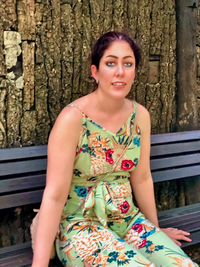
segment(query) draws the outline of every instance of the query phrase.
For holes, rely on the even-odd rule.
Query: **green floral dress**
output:
[[[179,247],[174,244],[167,236],[147,220],[146,220],[137,207],[133,204],[132,193],[129,179],[130,173],[137,167],[140,155],[140,139],[141,135],[140,130],[135,120],[136,110],[136,105],[134,101],[133,105],[134,109],[127,120],[117,133],[113,133],[99,125],[82,112],[82,130],[74,164],[74,168],[70,192],[62,214],[59,231],[56,240],[57,255],[64,266],[72,266],[83,267],[85,261],[93,266],[172,266],[196,266]],[[70,104],[73,106],[79,109],[77,106]]]

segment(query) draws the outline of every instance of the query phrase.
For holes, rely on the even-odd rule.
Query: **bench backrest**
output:
[[[200,177],[200,131],[198,130],[196,131],[181,132],[175,133],[159,134],[151,136],[151,169],[154,182],[158,182],[171,180],[184,178],[198,176]]]
[[[46,173],[47,157],[47,145],[42,146],[23,147],[15,148],[1,149],[0,152],[0,209],[19,206],[24,205],[41,202],[43,191],[45,184]]]
[[[45,184],[45,178],[47,159],[47,145],[37,146],[16,148],[0,149],[0,209],[1,209],[41,202],[43,191]],[[151,135],[151,169],[154,182],[157,182],[196,176],[200,176],[200,130],[195,131],[183,132],[174,133]]]

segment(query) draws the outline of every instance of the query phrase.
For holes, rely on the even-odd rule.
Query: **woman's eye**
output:
[[[109,67],[111,67],[115,65],[114,62],[108,62],[105,64]]]
[[[126,68],[127,67],[132,67],[134,65],[132,63],[128,62],[124,64]]]

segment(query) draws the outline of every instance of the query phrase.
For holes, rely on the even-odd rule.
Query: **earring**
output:
[[[97,86],[99,82],[98,81],[97,79],[96,82]]]

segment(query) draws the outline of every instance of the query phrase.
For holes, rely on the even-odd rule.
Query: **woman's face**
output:
[[[135,57],[133,51],[130,46],[126,41],[113,41],[110,45],[104,52],[99,65],[99,69],[97,69],[95,65],[92,65],[91,68],[92,75],[95,80],[98,81],[98,86],[97,90],[101,90],[101,92],[111,97],[118,98],[122,98],[126,97],[130,90],[135,77]]]

